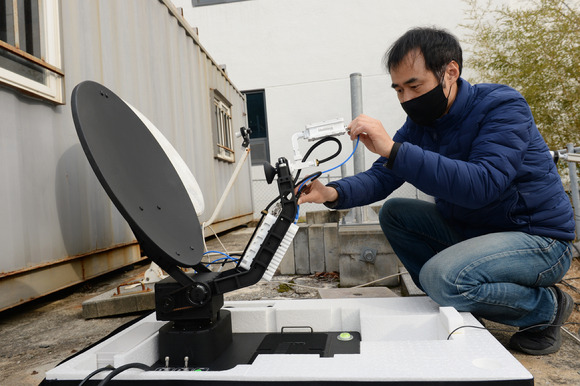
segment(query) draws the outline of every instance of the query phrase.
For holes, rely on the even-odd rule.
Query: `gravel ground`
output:
[[[82,302],[111,289],[122,283],[140,277],[148,267],[148,263],[113,273],[0,314],[0,385],[37,385],[44,377],[44,373],[71,355],[96,342],[117,328],[139,316],[131,315],[85,320],[81,316]],[[534,375],[536,385],[580,385],[580,342],[578,338],[578,324],[568,326],[574,337],[563,334],[563,347],[558,353],[539,357],[529,356],[513,352],[514,356]],[[261,282],[254,286],[225,295],[227,300],[241,300],[309,298],[317,297],[317,291],[311,288],[331,288],[339,285],[332,275],[289,277],[275,276],[276,282],[267,283]],[[570,321],[580,322],[580,294],[576,291],[580,286],[580,263],[577,257],[561,288],[573,295],[577,306]],[[251,229],[241,228],[220,238],[230,252],[243,249],[251,234]],[[508,329],[512,332],[491,331],[493,335],[505,346],[515,329],[492,323],[485,323],[490,328]],[[214,238],[208,244],[209,249],[223,250]],[[298,286],[290,287],[282,283],[291,280],[306,287]]]

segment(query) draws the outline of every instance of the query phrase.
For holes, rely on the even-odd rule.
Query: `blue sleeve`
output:
[[[533,120],[529,107],[519,93],[515,92],[499,96],[490,94],[491,102],[480,104],[486,106],[484,111],[471,111],[482,118],[473,120],[473,125],[479,127],[462,127],[458,130],[476,130],[472,143],[464,144],[471,147],[467,160],[451,159],[434,152],[423,150],[418,146],[407,143],[403,143],[398,152],[393,168],[394,174],[407,181],[425,193],[466,208],[475,209],[481,208],[499,199],[514,179],[523,161],[530,139]]]

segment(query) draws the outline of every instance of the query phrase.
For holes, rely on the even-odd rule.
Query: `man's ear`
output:
[[[445,76],[446,80],[450,81],[451,83],[456,82],[460,75],[460,72],[459,65],[456,61],[452,60],[447,66],[445,73]]]

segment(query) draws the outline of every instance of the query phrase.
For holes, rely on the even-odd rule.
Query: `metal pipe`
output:
[[[571,152],[567,149],[559,149],[561,150],[550,151],[550,153],[556,164],[558,160],[562,159],[566,160],[567,156],[567,154]],[[576,147],[572,149],[574,149],[574,153],[579,154],[580,154],[580,147]]]
[[[352,73],[350,76],[351,108],[351,114],[353,120],[361,114],[363,113],[362,90],[362,73]],[[359,146],[353,156],[354,175],[364,171],[365,167],[364,152],[364,146]],[[354,209],[354,215],[356,223],[361,224],[363,221],[363,212],[362,208],[358,207]],[[353,148],[355,147],[355,143],[353,141]]]
[[[350,75],[351,101],[351,111],[352,119],[354,119],[358,116],[363,113],[362,86],[362,73],[354,73]],[[365,171],[364,160],[364,149],[362,146],[358,148],[353,157],[354,165],[354,174]],[[353,149],[355,145],[353,142]]]
[[[551,153],[556,152],[561,154],[565,153],[569,153],[570,152],[568,148],[564,149],[562,149],[554,151]],[[574,147],[574,152],[579,153],[580,153],[580,147]]]
[[[576,229],[576,238],[580,238],[580,198],[578,182],[577,174],[577,170],[576,163],[572,161],[569,161],[568,164],[570,180],[570,187],[572,199],[572,203],[574,208],[574,214]],[[574,153],[575,151],[574,145],[571,143],[567,143],[567,149],[568,153]]]
[[[340,168],[341,172],[341,178],[343,178],[347,177],[347,168],[346,164],[342,164]]]

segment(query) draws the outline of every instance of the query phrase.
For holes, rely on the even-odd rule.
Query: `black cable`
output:
[[[216,261],[202,263],[206,265],[206,266],[209,265],[222,265],[222,266],[229,263],[237,263],[239,259],[232,259],[224,258],[224,260]]]
[[[451,331],[448,336],[446,340],[450,340],[451,336],[456,332],[461,329],[466,328],[471,328],[487,330],[490,331],[495,329],[489,329],[485,327],[479,326],[468,325],[464,325],[459,327],[458,327]],[[502,330],[505,331],[509,331],[507,330]]]
[[[308,180],[313,181],[317,179],[322,175],[322,171],[318,171],[307,176],[300,181],[296,186],[299,186]]]
[[[511,333],[515,331],[508,329],[492,328],[488,328],[479,326],[469,325],[464,325],[459,327],[458,327],[451,331],[448,336],[446,340],[449,340],[453,334],[457,331],[461,329],[467,328],[482,329],[490,331],[506,332]],[[566,325],[580,324],[575,322],[567,322],[560,325],[548,324],[540,324],[534,325],[524,328],[519,329],[517,332],[522,332],[539,327],[544,327],[542,326],[551,327],[549,326],[556,327],[562,327]]]
[[[318,164],[321,164],[326,162],[338,156],[340,153],[342,149],[342,143],[337,138],[333,137],[326,137],[325,139],[321,140],[322,141],[324,140],[324,142],[331,140],[338,144],[338,148],[336,152],[332,155],[328,157],[321,160],[318,160]]]
[[[264,212],[266,212],[267,213],[270,207],[279,200],[281,199],[281,196],[278,196],[272,200],[263,210],[262,212],[264,215],[265,216]]]
[[[129,363],[115,369],[102,380],[98,385],[99,386],[104,386],[114,377],[124,371],[128,369],[135,368],[137,368],[145,371],[150,370],[150,366],[140,363]]]
[[[295,185],[300,187],[304,182],[309,180],[311,182],[319,178],[322,174],[321,170],[317,172],[307,176],[303,179],[297,184]],[[297,198],[299,198],[302,192],[302,189],[301,189],[297,192],[296,197]]]
[[[101,372],[111,370],[115,370],[115,368],[111,365],[107,365],[107,366],[100,368],[92,372],[88,375],[80,382],[78,386],[83,386],[87,382],[95,375]]]
[[[560,282],[560,283],[573,291],[577,293],[580,293],[580,290],[571,284],[567,282],[569,281],[567,280],[574,280],[579,278],[570,278],[568,279],[562,279]]]
[[[339,155],[342,149],[342,143],[335,137],[328,136],[323,138],[315,143],[314,145],[310,147],[304,156],[301,161],[304,162],[317,147],[328,141],[332,141],[338,144],[338,150],[332,155],[328,157],[318,161],[318,165],[319,164],[326,162],[334,158]],[[298,170],[295,177],[294,181],[294,185],[299,185],[296,182],[300,175],[301,170]]]

